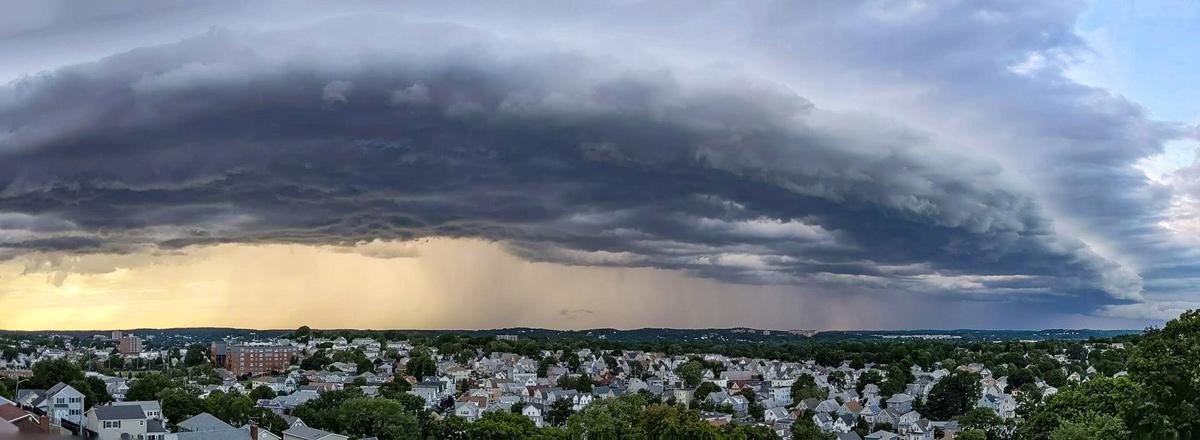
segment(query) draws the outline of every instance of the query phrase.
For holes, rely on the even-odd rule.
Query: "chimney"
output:
[[[43,415],[39,417],[40,430],[42,434],[50,434],[50,420],[47,415]]]
[[[258,440],[259,438],[259,428],[257,424],[251,422],[250,427],[250,434],[251,440]]]

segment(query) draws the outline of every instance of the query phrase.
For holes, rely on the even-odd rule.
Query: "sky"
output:
[[[1200,7],[1196,0],[1054,2],[875,0],[849,1],[605,1],[407,2],[214,1],[0,2],[0,160],[0,328],[30,330],[218,326],[257,328],[546,328],[747,327],[775,329],[1136,328],[1158,325],[1200,304],[1200,130]]]

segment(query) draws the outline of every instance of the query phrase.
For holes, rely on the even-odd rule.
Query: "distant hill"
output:
[[[505,328],[482,330],[388,330],[401,333],[433,335],[449,333],[479,337],[505,334],[516,335],[522,338],[554,339],[579,337],[604,339],[616,342],[716,340],[746,342],[787,342],[791,341],[820,342],[942,340],[957,342],[991,342],[1011,340],[1085,340],[1093,338],[1101,339],[1140,333],[1144,330],[1101,330],[1079,329],[1015,330],[977,330],[967,329],[945,330],[894,330],[812,331],[796,330],[786,331],[743,328],[711,329],[690,329],[648,328],[628,330],[611,329],[571,330],[560,330],[529,328]],[[122,331],[138,335],[200,341],[208,341],[231,337],[267,339],[291,333],[292,330],[267,330],[224,328],[172,328],[168,329],[131,329]],[[55,334],[76,337],[91,337],[95,335],[109,335],[111,330],[89,331],[0,331],[0,334],[37,335]],[[378,333],[384,330],[342,329],[318,329],[327,333]]]

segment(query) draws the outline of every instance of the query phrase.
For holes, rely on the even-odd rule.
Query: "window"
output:
[[[117,420],[113,421],[104,421],[104,428],[109,429],[119,429],[121,426],[121,422],[120,420]]]
[[[66,403],[66,399],[62,397],[59,397],[55,399],[57,404],[62,404]]]

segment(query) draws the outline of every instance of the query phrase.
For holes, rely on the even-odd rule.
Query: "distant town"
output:
[[[1130,347],[1142,336],[1134,332],[1114,332],[1101,340],[1088,332],[1062,331],[1056,334],[1091,336],[1091,340],[1045,338],[963,342],[961,333],[856,334],[878,342],[863,342],[843,333],[828,343],[809,331],[774,332],[780,340],[772,342],[772,331],[730,329],[677,340],[647,334],[619,336],[597,331],[551,336],[536,331],[484,332],[319,331],[303,327],[294,331],[211,330],[11,333],[0,337],[0,433],[59,433],[103,439],[191,440],[204,439],[304,440],[442,438],[591,438],[664,437],[655,429],[725,438],[834,438],[842,440],[1013,438],[1033,409],[1072,384],[1125,377]],[[752,333],[761,339],[737,339]]]

